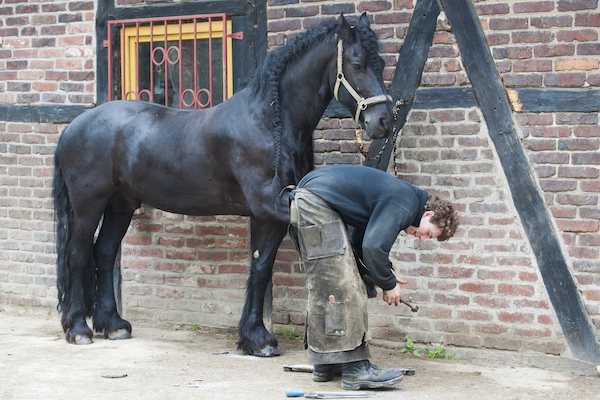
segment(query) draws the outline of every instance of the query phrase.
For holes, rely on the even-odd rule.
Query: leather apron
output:
[[[306,340],[309,348],[318,353],[327,353],[353,350],[369,339],[367,315],[367,295],[365,285],[358,272],[350,240],[341,217],[322,199],[305,189],[295,189],[290,196],[292,199],[290,208],[292,224],[298,227],[298,248],[307,274],[308,306],[306,333]],[[335,301],[329,297],[334,295]]]

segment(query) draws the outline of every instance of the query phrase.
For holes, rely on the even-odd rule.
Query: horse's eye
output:
[[[352,66],[355,71],[359,71],[361,68],[360,64],[358,64],[354,63],[353,65],[352,63]]]

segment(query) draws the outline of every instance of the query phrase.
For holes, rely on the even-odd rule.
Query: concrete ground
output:
[[[339,378],[327,383],[315,383],[309,373],[284,371],[284,365],[306,364],[307,358],[299,339],[281,339],[282,356],[273,358],[258,358],[244,355],[235,350],[236,334],[234,330],[220,330],[201,327],[195,330],[180,326],[161,326],[133,321],[133,339],[113,342],[96,336],[92,345],[76,346],[65,342],[58,315],[23,315],[0,311],[0,399],[48,399],[79,400],[83,398],[174,399],[194,398],[207,399],[253,399],[270,400],[286,398],[285,389],[290,387],[311,391],[342,391]],[[399,367],[416,368],[415,376],[407,376],[397,385],[376,392],[374,399],[456,399],[467,400],[500,399],[504,400],[553,399],[575,400],[600,398],[600,377],[588,366],[576,363],[554,363],[554,369],[572,371],[559,372],[522,365],[536,363],[535,359],[512,355],[499,356],[493,352],[452,349],[458,359],[454,361],[424,358],[400,353],[398,349],[374,345],[372,362],[382,367]],[[553,364],[547,359],[539,364],[547,368]]]

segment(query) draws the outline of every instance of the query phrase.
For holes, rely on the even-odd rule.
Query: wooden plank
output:
[[[477,103],[473,93],[472,87],[468,86],[456,86],[452,87],[441,87],[421,88],[416,91],[412,106],[413,109],[433,109],[456,108],[467,108],[476,107]]]
[[[403,128],[408,114],[412,105],[414,94],[420,82],[423,69],[425,64],[436,27],[437,20],[440,10],[437,0],[420,0],[416,5],[400,53],[393,80],[389,92],[395,102],[400,99],[408,100],[408,104],[400,108],[396,124],[396,128],[398,132]],[[373,161],[365,160],[365,165],[387,171],[394,143],[389,142],[380,158]],[[383,146],[385,139],[372,141],[369,151],[369,157],[375,157]]]
[[[596,112],[600,111],[600,88],[586,88],[564,89],[556,88],[552,89],[544,88],[519,88],[514,90],[508,89],[509,98],[515,111],[522,112]],[[516,93],[516,97],[511,94]]]
[[[473,91],[486,121],[490,136],[495,146],[505,173],[515,206],[519,215],[535,256],[550,299],[572,354],[575,358],[595,363],[600,359],[600,348],[580,295],[571,275],[564,255],[561,250],[560,233],[555,227],[536,180],[536,176],[514,127],[510,106],[492,57],[483,31],[471,0],[440,0],[455,34],[467,73],[473,85]]]
[[[90,107],[83,105],[57,105],[53,104],[27,105],[22,106],[9,104],[0,104],[0,121],[36,122],[43,123],[70,123],[71,121]]]

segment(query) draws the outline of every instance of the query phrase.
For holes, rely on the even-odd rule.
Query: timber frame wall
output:
[[[52,153],[62,127],[87,107],[106,100],[105,50],[101,42],[107,19],[215,12],[216,3],[230,7],[246,39],[234,50],[236,87],[244,86],[267,51],[283,45],[298,33],[342,12],[351,20],[366,10],[381,40],[381,51],[387,65],[383,75],[394,98],[410,100],[397,121],[401,130],[395,159],[389,151],[384,162],[374,165],[457,203],[463,223],[456,238],[445,243],[422,242],[400,235],[391,256],[398,273],[409,280],[403,292],[422,308],[415,316],[408,309],[387,307],[379,298],[369,302],[371,332],[376,340],[401,342],[406,339],[469,348],[511,350],[523,354],[551,354],[599,362],[598,339],[600,332],[600,235],[599,231],[600,109],[600,11],[597,0],[507,1],[433,0],[357,1],[274,0],[247,2],[185,2],[121,0],[48,2],[22,0],[0,4],[0,197],[0,310],[29,309],[55,313],[56,300],[51,192]],[[133,222],[122,248],[122,299],[125,318],[217,326],[235,326],[242,311],[249,258],[248,220],[236,216],[202,217],[181,216],[146,208]],[[280,249],[275,266],[272,321],[276,331],[287,325],[303,325],[307,293],[302,267],[289,240]],[[316,164],[361,163],[350,118],[333,102],[314,134]]]

